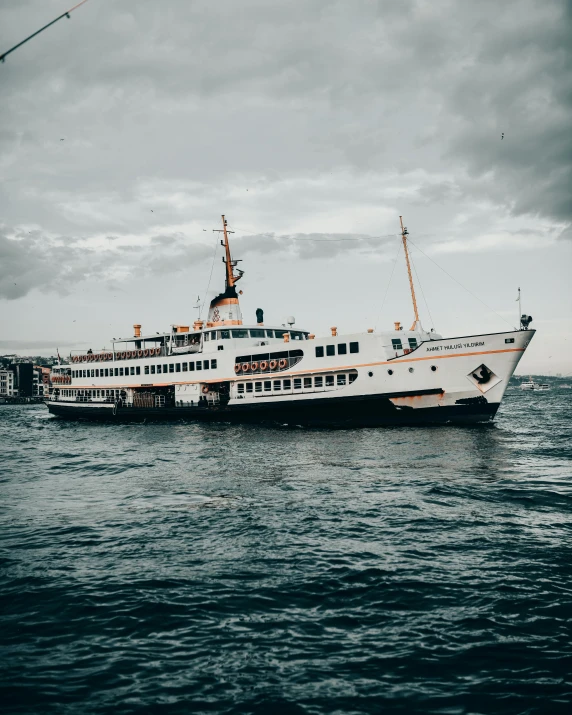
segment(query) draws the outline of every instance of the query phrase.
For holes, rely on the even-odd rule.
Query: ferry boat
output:
[[[221,243],[225,251],[225,290],[211,301],[206,321],[195,320],[193,326],[177,325],[160,334],[144,334],[139,323],[133,326],[133,337],[113,342],[112,349],[71,354],[69,362],[54,367],[48,410],[60,418],[123,421],[168,420],[251,421],[296,425],[337,426],[372,426],[486,422],[493,419],[516,367],[535,332],[529,328],[530,316],[523,316],[519,331],[446,337],[421,328],[408,252],[407,231],[400,216],[401,231],[415,319],[408,331],[397,321],[391,331],[376,332],[372,329],[341,334],[332,326],[330,335],[317,337],[307,329],[299,329],[291,317],[285,325],[265,325],[262,308],[256,311],[256,322],[243,321],[236,284],[244,275],[231,256],[227,220],[222,215]]]
[[[529,376],[529,380],[525,381],[520,384],[520,389],[525,391],[529,391],[533,390],[538,391],[548,391],[550,388],[549,384],[545,383],[537,383],[533,381],[532,376]]]

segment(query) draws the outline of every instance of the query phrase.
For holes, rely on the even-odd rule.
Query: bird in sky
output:
[[[64,141],[65,139],[64,138],[60,138],[60,141]]]
[[[152,209],[151,212],[154,212]]]
[[[501,140],[504,139],[504,131],[501,135]]]

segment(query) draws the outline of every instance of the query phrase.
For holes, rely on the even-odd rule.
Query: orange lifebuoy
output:
[[[268,369],[268,365],[267,361],[264,360],[260,362],[260,369],[261,371],[265,371]]]
[[[252,371],[256,371],[258,368],[258,363],[256,362],[252,362],[250,367]],[[260,364],[260,368],[262,369],[266,369],[261,366],[265,363],[261,362]]]
[[[241,370],[241,368],[240,364],[235,364],[234,368],[236,373],[238,374]]]
[[[279,366],[282,370],[283,369],[287,367],[287,360],[283,358],[279,360]]]
[[[120,355],[121,358],[124,359],[126,358],[126,353],[124,350]]]
[[[143,350],[139,349],[137,352],[137,356],[140,357],[144,356],[143,355]]]
[[[275,370],[278,364],[279,363],[275,360],[271,360],[269,364],[269,366],[271,370]]]
[[[147,349],[146,348],[143,352],[143,354],[145,357],[149,356],[149,350]]]
[[[250,367],[249,363],[243,363],[242,366],[242,370],[243,372],[247,372],[250,368]]]
[[[209,391],[209,387],[206,385],[205,384],[202,388],[202,392],[205,394],[207,394]]]

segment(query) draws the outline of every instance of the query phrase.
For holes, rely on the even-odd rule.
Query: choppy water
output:
[[[112,426],[62,422],[48,416],[44,407],[0,407],[1,472],[0,707],[4,712],[41,713],[551,713],[569,712],[572,695],[572,390],[558,389],[549,393],[510,392],[494,426],[313,431],[220,425],[169,424]]]

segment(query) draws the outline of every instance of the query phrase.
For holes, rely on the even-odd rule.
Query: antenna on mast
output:
[[[412,274],[408,252],[407,241],[408,230],[403,224],[402,216],[400,216],[401,232],[409,280],[412,300],[414,312],[415,320],[410,330],[415,330],[420,323],[416,299]]]

